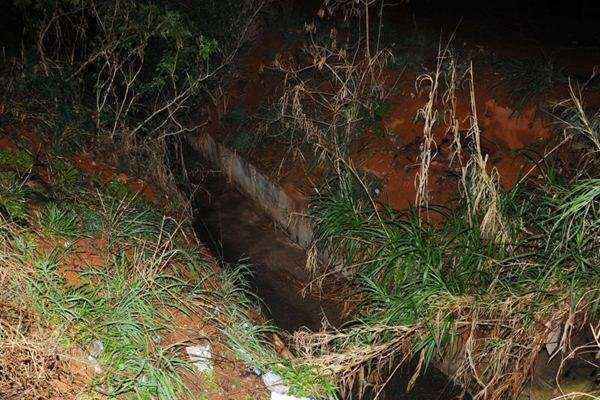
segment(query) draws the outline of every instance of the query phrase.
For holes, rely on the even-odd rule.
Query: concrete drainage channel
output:
[[[200,194],[196,225],[200,238],[227,262],[234,262],[247,256],[253,267],[253,288],[264,303],[271,319],[282,329],[291,332],[304,327],[319,329],[324,318],[333,326],[342,326],[340,307],[334,300],[302,296],[301,290],[311,280],[305,270],[306,258],[305,250],[312,242],[312,228],[302,204],[297,203],[253,166],[206,134],[201,138],[187,137],[197,156],[211,163],[221,174],[210,175],[201,183],[205,192]],[[461,392],[439,373],[429,372],[409,394],[404,392],[404,386],[411,376],[408,369],[396,373],[380,399],[431,399],[454,398]],[[279,377],[268,372],[261,376],[265,384],[271,391],[272,399],[294,399],[287,395],[287,389]]]
[[[198,138],[189,136],[188,141],[195,150],[226,174],[229,181],[239,188],[257,204],[277,223],[287,231],[290,239],[301,247],[306,248],[310,245],[313,234],[312,228],[304,210],[280,188],[272,182],[252,165],[244,160],[234,152],[217,142],[209,135],[204,135]]]

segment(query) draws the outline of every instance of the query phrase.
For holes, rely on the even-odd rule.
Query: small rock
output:
[[[191,362],[195,365],[198,371],[204,373],[213,371],[212,360],[211,347],[209,343],[205,345],[189,346],[185,349],[189,357]]]
[[[95,340],[91,343],[90,347],[89,352],[92,357],[97,358],[99,357],[104,350],[104,346],[102,341],[100,340]]]
[[[273,393],[283,394],[287,394],[289,391],[289,387],[284,384],[282,377],[275,373],[270,371],[261,376],[263,382],[267,388],[269,390]]]

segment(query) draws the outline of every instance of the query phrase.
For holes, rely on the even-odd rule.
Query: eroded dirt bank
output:
[[[275,325],[289,333],[301,329],[320,330],[324,324],[330,328],[339,328],[352,319],[342,288],[329,287],[318,290],[310,290],[311,279],[306,270],[306,252],[288,238],[286,233],[273,222],[259,206],[233,186],[222,173],[203,162],[203,172],[195,177],[202,182],[202,190],[198,192],[194,204],[196,215],[195,225],[201,240],[226,262],[235,263],[241,260],[250,263],[252,270],[252,287]],[[406,392],[406,386],[410,379],[415,366],[409,363],[402,368],[392,365],[389,373],[393,373],[385,390],[379,394],[379,399],[439,399],[462,398],[461,391],[433,367],[419,378],[415,386],[410,392]],[[369,393],[366,398],[374,397],[376,393]]]

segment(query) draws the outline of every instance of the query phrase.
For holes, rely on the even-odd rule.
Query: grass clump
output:
[[[76,188],[80,182],[82,178],[81,173],[70,163],[64,160],[59,160],[53,163],[52,164],[53,180],[53,184],[59,188],[63,190],[71,188]]]
[[[578,321],[572,332],[586,329],[586,321],[598,321],[600,314],[598,255],[596,250],[600,217],[596,183],[587,182],[576,185],[560,198],[551,198],[546,188],[536,191],[537,205],[531,205],[531,192],[512,193],[502,198],[503,212],[509,215],[515,229],[507,242],[498,242],[483,235],[478,224],[470,225],[464,211],[453,212],[442,226],[429,225],[413,214],[402,215],[392,211],[378,212],[369,201],[358,201],[349,189],[361,185],[349,182],[317,200],[313,213],[318,244],[329,251],[339,272],[351,277],[361,289],[363,302],[354,326],[338,333],[298,336],[299,347],[314,350],[312,361],[347,381],[361,368],[381,368],[393,360],[414,358],[419,361],[415,377],[429,364],[451,358],[453,367],[445,372],[475,393],[488,384],[496,389],[486,395],[495,398],[517,396],[530,382],[529,375],[552,327],[563,327],[566,320]],[[568,341],[562,344],[565,357],[572,350]]]
[[[18,178],[16,173],[9,171],[0,172],[0,207],[5,211],[7,216],[14,220],[24,220],[27,216],[28,210],[26,196],[26,192],[23,187],[23,183]]]
[[[276,370],[297,393],[321,390],[319,374],[300,370],[295,361],[280,357],[266,338],[274,329],[256,322],[252,316],[259,312],[259,302],[249,294],[246,282],[248,267],[233,267],[220,271],[211,258],[194,247],[195,241],[185,233],[188,226],[162,214],[156,207],[117,181],[89,186],[77,179],[66,179],[51,193],[56,199],[34,207],[29,197],[22,197],[24,228],[4,219],[0,231],[0,260],[4,267],[0,272],[0,307],[9,307],[21,322],[32,327],[26,329],[8,320],[10,313],[0,313],[0,348],[20,359],[42,357],[29,368],[21,368],[3,354],[0,358],[0,366],[14,375],[0,375],[0,394],[74,398],[74,393],[112,398],[157,399],[191,398],[194,387],[184,378],[195,372],[183,348],[194,339],[173,316],[193,316],[217,333],[212,339],[225,345],[242,361],[263,371]],[[42,382],[27,380],[28,373],[50,380],[71,382],[56,386],[56,390],[45,390]],[[37,335],[48,335],[45,341],[39,341]],[[72,370],[84,371],[75,377]],[[217,390],[202,386],[201,390]],[[17,182],[13,173],[11,183]]]
[[[228,346],[233,350],[237,357],[247,365],[263,373],[272,371],[278,374],[290,388],[291,394],[302,397],[327,398],[336,398],[338,391],[338,387],[331,378],[313,365],[307,362],[301,357],[291,359],[283,357],[276,352],[267,338],[278,331],[275,327],[268,325],[259,325],[253,322],[250,316],[250,311],[256,308],[256,300],[250,293],[247,283],[248,268],[244,265],[240,265],[235,268],[222,272],[221,282],[228,282],[219,289],[218,296],[227,306],[222,314],[215,316],[228,342]]]
[[[582,139],[592,146],[595,151],[600,151],[600,110],[591,111],[587,109],[582,97],[583,96],[582,89],[574,87],[570,82],[569,85],[570,97],[557,103],[553,106],[555,118],[560,122],[567,136],[576,136]]]
[[[473,394],[492,399],[515,398],[536,385],[544,386],[549,395],[557,383],[564,392],[583,384],[590,394],[598,390],[585,366],[600,367],[587,350],[597,351],[597,325],[600,320],[600,276],[598,251],[600,232],[600,194],[598,165],[591,156],[597,151],[586,125],[569,133],[591,145],[589,154],[583,156],[578,173],[558,179],[549,172],[547,182],[529,181],[508,192],[501,191],[487,171],[487,159],[480,151],[475,108],[472,132],[477,147],[463,170],[462,197],[463,207],[442,211],[442,223],[431,224],[414,209],[401,213],[376,205],[365,190],[366,186],[352,170],[339,175],[314,198],[311,214],[314,221],[315,245],[332,260],[318,275],[341,274],[359,288],[361,302],[355,322],[343,331],[297,335],[297,343],[311,361],[349,385],[355,385],[357,373],[378,375],[390,363],[415,359],[417,367],[409,388],[423,370],[433,363]],[[546,381],[535,381],[532,372],[541,368],[538,361],[549,356],[553,375]],[[562,331],[563,338],[553,351],[547,349],[548,339],[554,331]],[[567,369],[576,382],[566,377]],[[585,114],[579,120],[589,120]]]
[[[229,141],[229,146],[235,150],[241,153],[246,153],[253,149],[256,145],[255,136],[251,133],[247,131],[241,131],[233,136]]]
[[[20,150],[16,151],[12,151],[7,149],[0,149],[0,167],[14,170],[18,172],[26,172],[32,169],[33,163],[33,157],[28,153],[24,151]]]
[[[168,316],[156,304],[177,304],[177,291],[172,289],[174,281],[165,275],[147,276],[143,272],[145,257],[137,253],[131,259],[124,254],[117,255],[117,259],[104,270],[87,272],[78,286],[72,289],[57,272],[58,263],[48,260],[41,260],[37,265],[38,275],[30,280],[30,296],[35,299],[39,313],[46,318],[68,326],[73,338],[85,348],[89,348],[95,340],[101,342],[103,349],[97,360],[101,371],[95,379],[97,384],[106,395],[113,397],[134,391],[136,398],[149,398],[174,399],[187,392],[179,374],[190,365],[182,358],[179,346],[168,347],[161,343],[161,337],[168,328]]]
[[[78,230],[76,214],[71,210],[59,207],[56,203],[49,203],[41,213],[40,218],[40,226],[46,236],[54,237],[73,238],[77,235]]]
[[[93,376],[81,385],[110,397],[177,399],[189,392],[182,379],[182,373],[191,369],[181,350],[182,343],[166,343],[166,337],[175,329],[169,310],[192,309],[193,297],[183,292],[188,286],[177,275],[171,264],[179,255],[180,250],[171,243],[172,235],[148,237],[146,230],[136,229],[138,213],[121,209],[112,216],[112,222],[121,219],[122,225],[117,225],[120,247],[103,247],[101,237],[92,236],[92,240],[99,242],[92,247],[81,247],[81,239],[91,240],[86,234],[84,221],[70,208],[50,203],[39,212],[39,219],[33,219],[32,230],[18,230],[7,224],[2,232],[3,251],[1,255],[11,276],[2,282],[5,292],[21,291],[21,295],[10,302],[34,315],[41,325],[63,333],[58,354],[67,354],[58,363],[66,364],[68,359],[94,370]],[[100,221],[110,221],[109,210],[101,207],[112,199],[102,194],[97,202],[87,200],[81,207],[95,208],[101,216]],[[91,256],[101,260],[101,265],[91,266],[83,261]],[[74,347],[85,356],[66,357]],[[93,352],[88,350],[95,343],[102,348]],[[161,226],[152,225],[152,232],[161,232]],[[72,258],[80,252],[84,252],[85,258]],[[96,235],[102,235],[109,232],[102,228]],[[145,225],[156,224],[156,218],[153,222],[145,221]],[[61,242],[65,237],[69,242]]]

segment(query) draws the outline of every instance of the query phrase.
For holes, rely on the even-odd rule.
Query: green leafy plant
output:
[[[229,141],[229,146],[237,151],[241,153],[247,153],[255,147],[255,137],[252,133],[245,131],[241,131],[233,136]]]
[[[5,149],[0,149],[0,166],[6,168],[10,168],[14,169],[19,172],[27,172],[32,168],[33,164],[33,158],[30,154],[26,152],[21,150],[17,151],[13,151]]]
[[[82,176],[78,169],[76,168],[70,163],[63,160],[58,160],[52,164],[53,180],[58,188],[65,191],[71,191],[77,188]]]

